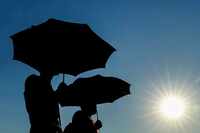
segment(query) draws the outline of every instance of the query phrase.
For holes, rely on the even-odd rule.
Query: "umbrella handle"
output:
[[[63,77],[63,82],[65,82],[65,74],[63,72],[63,76],[62,79]]]
[[[98,109],[96,113],[97,119],[98,121],[99,119]],[[97,133],[100,133],[100,129],[99,128]]]
[[[98,109],[96,113],[97,119],[98,120],[99,120]]]
[[[60,128],[58,132],[58,133],[62,133],[62,126],[60,114],[60,109],[58,110],[59,112],[58,120],[59,128]]]

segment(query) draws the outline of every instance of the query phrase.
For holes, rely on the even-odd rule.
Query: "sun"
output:
[[[174,95],[169,95],[171,96],[166,96],[162,98],[160,104],[158,105],[159,107],[159,111],[162,116],[168,119],[173,120],[177,120],[183,118],[185,114],[186,110],[186,103],[184,99],[180,96]]]
[[[143,110],[141,118],[150,125],[151,129],[159,132],[163,131],[170,132],[186,132],[186,130],[189,130],[194,127],[194,125],[198,126],[199,122],[200,107],[200,103],[199,96],[200,98],[199,89],[199,84],[195,84],[196,82],[189,73],[186,75],[181,75],[186,71],[179,73],[171,73],[167,71],[166,73],[159,75],[155,78],[151,78],[146,85],[148,89],[145,89],[143,95],[144,95],[141,99],[141,105],[144,105],[142,109]]]

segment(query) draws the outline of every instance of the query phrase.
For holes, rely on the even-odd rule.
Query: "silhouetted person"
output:
[[[82,111],[85,112],[86,116],[87,114],[90,119],[92,115],[97,114],[98,116],[97,112],[97,108],[95,103],[86,103],[88,104],[83,104],[80,106]],[[97,120],[94,124],[97,129],[100,129],[102,127],[102,123],[99,119],[98,121],[98,117],[97,115]]]
[[[30,133],[57,133],[61,132],[61,130],[59,122],[59,107],[53,90],[51,84],[51,79],[53,75],[54,74],[42,72],[39,76],[35,75],[31,75],[26,79],[25,84],[25,89],[24,94],[26,107],[29,117],[31,126],[30,131]]]
[[[64,133],[97,133],[97,129],[94,124],[92,120],[88,116],[85,112],[81,111],[76,111],[78,112],[75,112],[74,116],[73,114],[72,122],[67,125],[64,130]]]
[[[83,122],[83,120],[88,120],[81,124],[83,124],[83,125],[90,123],[89,126],[90,124],[95,130],[96,131],[102,127],[102,122],[99,120],[97,120],[94,124],[92,120],[91,121],[91,116],[97,113],[96,103],[93,103],[92,101],[88,102],[84,103],[86,104],[82,104],[80,103],[81,110],[81,114],[80,111],[78,111],[78,112],[74,114],[73,121],[74,121],[74,118],[76,121],[77,116],[81,116],[76,114],[80,114],[84,115],[84,117],[77,117],[80,118],[88,118],[86,119],[80,119],[80,122],[79,123]],[[67,90],[73,89],[77,89],[75,88],[74,88],[73,84],[69,85],[69,86],[63,82],[62,81],[59,85],[57,91],[56,89],[57,99],[60,101],[58,102],[63,101],[67,100],[61,98],[65,98],[65,93],[67,93]],[[69,133],[73,131],[70,130],[74,129],[72,125],[78,125],[76,124],[77,122],[73,122],[71,123],[65,128],[65,133]],[[91,133],[91,130],[86,131],[89,133]],[[71,98],[67,99],[70,100],[70,99]],[[89,127],[88,129],[90,129]]]

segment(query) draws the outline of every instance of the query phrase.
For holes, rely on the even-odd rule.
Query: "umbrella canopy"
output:
[[[130,84],[120,79],[113,77],[106,77],[99,75],[94,76],[89,78],[81,78],[77,79],[74,83],[68,86],[63,83],[59,86],[57,91],[58,97],[59,103],[60,101],[61,106],[78,106],[86,104],[90,104],[90,103],[94,104],[111,103],[118,99],[119,98],[124,96],[130,94]]]
[[[41,72],[44,70],[56,73],[64,73],[76,76],[82,72],[98,68],[104,68],[107,61],[109,57],[115,50],[114,48],[102,39],[96,34],[95,34],[87,24],[72,23],[54,19],[50,19],[43,23],[29,28],[23,31],[17,33],[11,36],[13,42],[14,48],[14,59],[29,65],[30,66]]]

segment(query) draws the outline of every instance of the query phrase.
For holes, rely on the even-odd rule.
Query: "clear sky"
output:
[[[29,121],[25,110],[23,98],[23,87],[24,81],[29,74],[36,73],[33,69],[12,59],[12,44],[9,36],[34,24],[38,24],[45,21],[49,18],[55,18],[67,21],[85,23],[89,24],[94,31],[104,39],[115,47],[117,50],[111,57],[105,70],[102,69],[80,75],[78,77],[90,76],[97,74],[116,76],[128,81],[131,85],[132,95],[123,98],[112,104],[107,104],[98,106],[99,114],[100,118],[103,122],[103,128],[100,132],[107,133],[169,133],[198,133],[200,129],[200,97],[200,51],[200,30],[199,26],[200,22],[200,2],[197,0],[150,0],[70,0],[5,0],[0,2],[0,98],[0,133],[27,133],[29,130]],[[155,114],[154,105],[158,100],[159,93],[155,93],[160,89],[166,91],[180,91],[185,95],[189,97],[190,109],[187,120],[181,121],[177,121],[175,126],[164,120],[159,114]],[[72,115],[78,108],[65,108],[61,110],[63,126],[70,122]],[[52,82],[52,86],[56,87],[62,77],[57,75]],[[76,77],[67,76],[66,83],[72,82]]]

